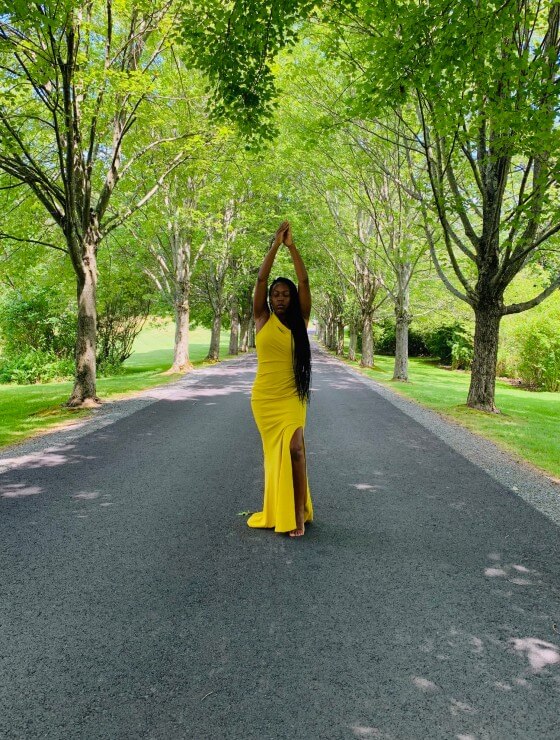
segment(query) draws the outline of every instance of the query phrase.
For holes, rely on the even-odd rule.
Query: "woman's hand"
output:
[[[273,238],[271,247],[276,248],[282,244],[285,240],[285,234],[289,226],[289,221],[283,221],[277,230]]]
[[[293,238],[291,226],[288,221],[288,226],[284,233],[283,241],[286,246],[289,247],[293,245]]]

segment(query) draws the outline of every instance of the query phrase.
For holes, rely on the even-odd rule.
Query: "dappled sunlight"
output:
[[[445,698],[447,712],[454,717],[479,714],[481,710],[471,700],[469,696],[458,696],[455,692],[451,693],[438,677],[442,675],[439,661],[444,660],[451,661],[458,666],[470,666],[469,670],[473,676],[488,674],[488,689],[492,689],[502,694],[533,689],[530,679],[535,675],[549,674],[555,669],[556,675],[551,677],[560,681],[560,675],[556,669],[560,667],[560,647],[548,641],[534,637],[505,637],[501,634],[491,634],[475,635],[455,627],[449,627],[446,632],[438,632],[436,637],[425,637],[418,646],[419,650],[435,660],[428,677],[416,675],[410,677],[412,684],[423,694],[437,694]],[[506,659],[508,654],[522,659],[525,665],[521,672],[517,666],[515,660]],[[500,671],[501,675],[495,675],[495,671]]]
[[[33,470],[49,469],[69,465],[75,465],[96,459],[97,455],[84,454],[78,451],[75,445],[67,444],[68,445],[53,446],[41,451],[5,458],[0,461],[0,498],[9,499],[23,499],[27,497],[46,493],[50,489],[35,485],[33,481],[22,480],[21,472],[25,471],[25,474],[34,475]],[[72,498],[86,500],[93,499],[100,495],[95,491],[79,490]]]
[[[338,390],[342,390],[350,388],[354,388],[357,385],[363,385],[358,381],[353,380],[351,381],[330,382],[329,385],[330,388]]]
[[[553,644],[537,638],[513,638],[509,641],[516,652],[524,654],[529,663],[532,672],[537,673],[541,672],[547,667],[553,665],[560,664],[560,651],[559,647]]]
[[[388,740],[391,736],[384,733],[377,728],[369,726],[355,725],[351,725],[350,728],[356,738],[361,738],[364,740],[375,739],[379,738],[380,740],[384,739]]]
[[[27,485],[23,483],[11,483],[13,484],[0,485],[0,497],[5,498],[20,498],[37,495],[41,493],[43,489],[37,486]]]
[[[464,501],[458,501],[454,502],[450,502],[448,505],[449,507],[459,511],[463,511],[467,505],[468,504]]]
[[[48,468],[63,465],[70,462],[75,463],[82,460],[90,459],[94,459],[94,456],[81,454],[77,455],[71,451],[76,450],[74,445],[66,445],[62,446],[50,447],[38,452],[4,458],[0,459],[0,472],[22,468],[36,469],[41,468]]]
[[[177,401],[183,401],[204,398],[224,396],[230,395],[234,393],[243,393],[248,396],[251,391],[251,382],[246,385],[239,384],[220,387],[216,386],[206,387],[200,387],[200,386],[184,388],[178,387],[163,387],[155,389],[146,394],[146,398],[151,398],[156,400]]]
[[[488,578],[504,578],[509,583],[521,586],[530,586],[543,583],[539,578],[540,574],[539,572],[517,563],[510,563],[504,564],[500,563],[501,557],[499,553],[490,553],[487,558],[492,561],[492,566],[484,568],[484,575]]]
[[[93,491],[91,492],[80,492],[72,495],[72,498],[84,500],[92,500],[97,498],[102,494],[98,491]]]
[[[460,701],[451,697],[449,710],[454,717],[463,713],[476,713],[477,709],[465,702]]]
[[[416,676],[412,676],[412,683],[418,688],[423,691],[428,692],[432,692],[440,690],[438,686],[432,681],[428,679]]]
[[[255,364],[251,363],[242,367],[220,366],[213,366],[211,371],[195,376],[188,376],[189,383],[180,383],[158,387],[151,389],[145,393],[144,397],[156,400],[179,401],[184,401],[224,396],[239,393],[250,395],[255,373]],[[224,379],[231,379],[231,383],[227,385],[222,385]],[[193,379],[197,382],[189,382]],[[210,405],[210,401],[205,405]]]

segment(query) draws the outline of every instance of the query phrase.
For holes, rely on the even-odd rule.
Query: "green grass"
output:
[[[0,447],[18,442],[59,425],[91,414],[90,410],[68,410],[61,406],[69,397],[73,386],[72,382],[54,382],[44,384],[26,385],[0,384]],[[98,395],[103,399],[115,399],[176,380],[180,375],[161,375],[172,365],[174,328],[172,322],[156,327],[145,328],[137,338],[134,347],[134,354],[125,362],[125,374],[109,377],[99,378],[97,385]],[[196,366],[204,365],[204,358],[207,354],[210,337],[210,330],[198,328],[190,333],[190,354],[192,363]],[[229,342],[229,332],[222,331],[220,355],[223,360],[226,356]]]
[[[409,383],[392,381],[394,357],[376,356],[374,369],[359,368],[358,363],[345,361],[371,378],[389,387],[399,394],[410,398],[455,420],[469,429],[492,440],[509,451],[547,472],[554,477],[560,478],[560,393],[528,391],[499,380],[496,384],[496,405],[501,414],[483,413],[466,407],[466,401],[471,374],[464,371],[451,371],[438,367],[435,361],[411,358],[409,362]]]

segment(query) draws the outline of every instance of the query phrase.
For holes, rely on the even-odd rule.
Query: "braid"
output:
[[[274,285],[280,282],[288,286],[290,293],[290,301],[286,313],[286,322],[292,333],[293,365],[297,393],[302,403],[310,403],[311,371],[311,353],[309,339],[302,313],[296,285],[287,278],[279,277],[272,281],[269,290],[269,300]]]

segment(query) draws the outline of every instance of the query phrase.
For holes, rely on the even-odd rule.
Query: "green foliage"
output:
[[[456,333],[451,348],[451,366],[453,370],[462,369],[470,369],[472,365],[474,353],[474,350],[471,338],[462,333]]]
[[[0,304],[0,334],[4,357],[21,356],[30,350],[46,353],[57,358],[73,357],[76,331],[76,316],[66,297],[58,290],[48,286],[28,286],[24,296],[20,291],[12,290],[5,294]]]
[[[271,120],[275,105],[276,88],[272,63],[279,50],[284,47],[293,47],[297,39],[296,21],[312,12],[315,2],[307,0],[239,0],[233,4],[222,0],[191,1],[182,3],[181,36],[188,61],[204,71],[209,77],[214,98],[214,115],[236,121],[248,141],[270,140],[276,132]]]
[[[519,372],[521,379],[531,388],[548,391],[558,391],[560,387],[560,319],[552,323],[533,322],[525,327],[521,338]]]
[[[122,365],[131,355],[134,342],[144,325],[150,310],[150,299],[144,293],[145,285],[142,281],[120,280],[118,276],[107,275],[107,280],[99,297],[97,321],[97,355],[98,371],[100,375],[114,375],[119,373]]]
[[[425,336],[425,343],[431,356],[438,357],[442,365],[451,365],[454,369],[470,367],[472,361],[473,347],[472,338],[465,329],[462,324],[456,322],[454,323],[441,325],[427,332]]]
[[[55,380],[62,380],[70,378],[74,372],[74,358],[58,356],[51,350],[46,350],[31,348],[25,351],[0,358],[0,383],[14,383],[21,384],[44,383]]]
[[[375,347],[376,352],[383,355],[394,356],[396,349],[396,323],[392,320],[388,319],[381,322],[383,332]],[[409,357],[422,357],[430,354],[425,342],[425,332],[419,331],[409,327],[408,338]]]

